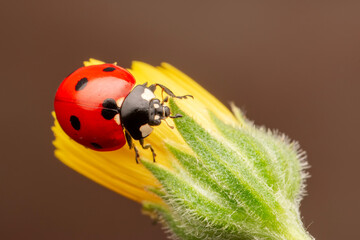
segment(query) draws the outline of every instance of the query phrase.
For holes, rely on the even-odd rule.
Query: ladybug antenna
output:
[[[175,116],[168,116],[171,118],[177,118],[184,117],[180,114],[176,114]]]
[[[181,114],[177,114],[173,116],[167,116],[174,119],[175,118],[179,118],[183,116]],[[168,126],[172,129],[174,129],[174,126],[172,126],[165,120],[167,119],[163,119]]]

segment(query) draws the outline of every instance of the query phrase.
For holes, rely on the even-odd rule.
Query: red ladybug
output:
[[[57,91],[54,103],[55,112],[59,123],[63,130],[73,139],[86,147],[99,151],[109,151],[119,149],[127,142],[130,148],[134,148],[137,163],[140,156],[131,139],[138,140],[144,149],[148,148],[152,151],[154,162],[156,154],[150,144],[144,144],[144,138],[148,136],[153,130],[152,126],[156,126],[161,124],[161,120],[168,118],[177,118],[182,116],[180,115],[170,116],[170,109],[163,104],[168,101],[168,96],[161,101],[157,99],[154,93],[156,87],[159,87],[171,97],[182,98],[192,97],[191,95],[179,96],[175,96],[172,91],[160,84],[153,84],[147,87],[147,83],[135,86],[136,81],[132,75],[125,69],[112,64],[100,64],[80,68],[71,74],[62,82]]]

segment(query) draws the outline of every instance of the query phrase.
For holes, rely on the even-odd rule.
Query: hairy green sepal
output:
[[[272,239],[312,239],[303,226],[300,218],[299,205],[302,195],[305,175],[303,171],[305,165],[303,154],[299,151],[296,143],[292,143],[285,137],[257,127],[243,118],[239,111],[235,108],[235,113],[243,127],[234,127],[226,124],[210,112],[209,116],[218,132],[210,131],[203,128],[171,101],[170,105],[173,112],[183,114],[182,118],[175,119],[176,127],[193,152],[192,154],[186,153],[171,145],[166,145],[177,161],[174,165],[174,170],[170,171],[159,165],[146,161],[142,161],[164,187],[155,191],[166,203],[166,207],[147,202],[143,204],[145,211],[156,214],[170,231],[172,237],[176,239]]]

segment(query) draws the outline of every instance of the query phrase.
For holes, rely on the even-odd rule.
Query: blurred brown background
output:
[[[140,206],[92,182],[60,163],[53,155],[51,126],[53,121],[51,115],[54,93],[61,80],[90,57],[129,67],[132,60],[141,60],[157,66],[162,61],[169,62],[187,73],[225,103],[234,101],[247,112],[247,116],[258,124],[280,130],[299,141],[308,154],[311,177],[308,182],[308,194],[301,207],[305,224],[316,239],[359,239],[359,146],[360,8],[360,1],[334,0],[290,1],[169,1],[76,0],[70,1],[35,0],[31,1],[2,1],[0,9],[1,39],[1,90],[2,112],[1,116],[0,221],[0,239],[166,239],[161,229],[140,213]]]

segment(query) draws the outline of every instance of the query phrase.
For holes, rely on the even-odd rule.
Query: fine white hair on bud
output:
[[[304,193],[304,182],[307,176],[305,170],[307,166],[304,153],[296,142],[291,142],[285,135],[259,128],[244,118],[239,110],[235,108],[235,114],[240,122],[239,126],[233,126],[226,124],[209,111],[209,118],[216,127],[216,131],[208,131],[178,107],[172,100],[171,109],[175,112],[180,113],[184,117],[175,120],[176,127],[191,149],[192,153],[185,152],[170,144],[166,145],[176,159],[174,170],[169,170],[161,166],[144,160],[143,163],[159,181],[163,186],[155,192],[165,201],[166,206],[154,204],[148,202],[144,203],[144,210],[158,217],[168,229],[172,238],[177,239],[294,239],[312,239],[302,224],[299,209],[299,203]]]

